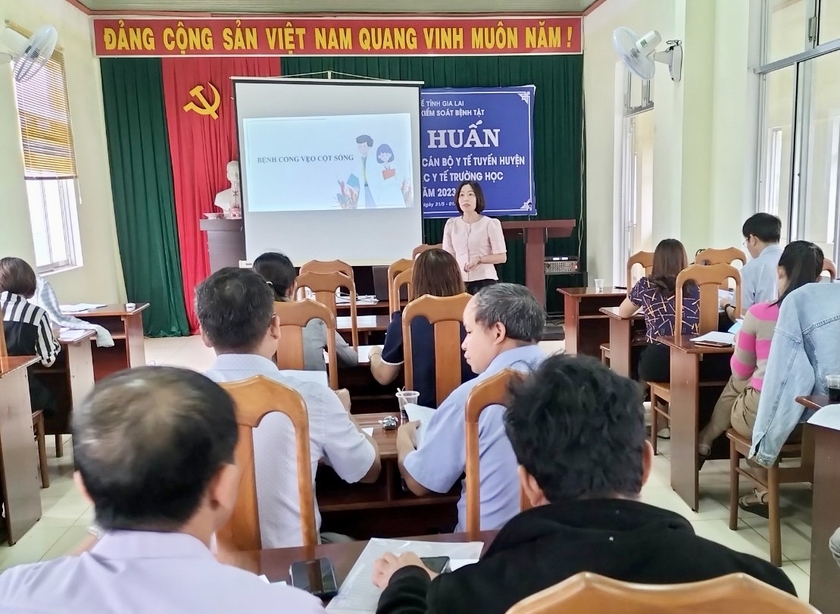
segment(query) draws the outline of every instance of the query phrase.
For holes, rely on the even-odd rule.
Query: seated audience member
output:
[[[812,413],[803,416],[806,409],[796,402],[796,397],[817,394],[827,395],[825,376],[840,373],[840,283],[826,284],[817,283],[805,285],[786,296],[780,309],[767,362],[752,438],[751,458],[767,468],[774,464],[783,445],[802,419],[807,419]]]
[[[210,550],[212,535],[227,522],[235,506],[239,480],[234,454],[238,431],[231,399],[219,386],[194,371],[165,367],[146,367],[122,371],[97,383],[93,391],[74,412],[73,441],[77,484],[94,505],[96,526],[105,534],[85,553],[6,570],[0,577],[0,612],[173,612],[203,614],[207,612],[324,612],[319,600],[292,587],[265,583],[252,573],[217,562]]]
[[[782,303],[788,295],[803,285],[818,281],[822,269],[824,256],[822,250],[814,244],[806,241],[795,241],[787,246],[778,262],[778,285],[779,299],[771,302],[760,302],[753,305],[745,314],[742,326],[736,337],[735,350],[731,359],[732,374],[716,405],[709,424],[700,433],[698,451],[702,460],[710,454],[711,444],[731,426],[742,436],[751,438],[773,333]]]
[[[756,213],[745,221],[742,228],[745,246],[752,259],[741,268],[741,293],[742,313],[757,303],[773,301],[779,294],[777,293],[776,272],[783,248],[779,245],[781,234],[781,219],[768,213]],[[730,299],[721,299],[721,305],[731,320],[735,319],[734,307]]]
[[[308,410],[313,487],[319,460],[326,459],[339,476],[348,483],[376,481],[381,469],[377,443],[359,428],[334,391],[321,384],[302,381],[281,373],[271,359],[277,348],[279,326],[273,310],[274,297],[271,288],[260,275],[249,269],[225,268],[216,272],[199,285],[196,292],[196,310],[205,344],[216,352],[217,358],[206,376],[217,382],[232,382],[259,375],[272,379],[300,393]],[[302,545],[299,499],[293,427],[287,417],[279,413],[270,413],[253,432],[259,518],[263,548],[275,548]],[[320,529],[320,514],[315,501],[316,527]]]
[[[253,263],[253,269],[269,282],[273,288],[275,301],[283,302],[292,300],[295,290],[296,271],[290,259],[283,254],[275,252],[268,252],[259,256]],[[327,347],[327,340],[328,330],[325,323],[319,319],[313,319],[302,330],[304,353],[304,370],[326,371],[326,365],[323,352]],[[335,331],[336,356],[339,367],[353,367],[358,365],[358,353]]]
[[[411,295],[412,301],[424,295],[444,297],[455,296],[465,292],[465,287],[455,257],[440,249],[430,249],[420,254],[413,263]],[[434,327],[423,316],[413,319],[411,326],[413,381],[413,388],[420,393],[418,404],[433,408],[437,408]],[[398,311],[393,314],[386,333],[384,348],[373,347],[369,353],[371,373],[382,386],[393,382],[399,374],[404,361],[402,313]],[[462,383],[476,376],[462,357],[461,366]],[[462,342],[465,334],[462,326],[461,337]]]
[[[37,286],[35,296],[30,300],[46,311],[51,323],[55,326],[77,330],[93,330],[96,334],[96,342],[98,347],[113,347],[114,343],[111,333],[103,327],[62,312],[56,293],[49,281],[41,276],[37,276]]]
[[[465,434],[464,422],[466,400],[475,385],[506,368],[527,372],[546,357],[537,344],[542,335],[545,323],[544,311],[529,290],[517,284],[501,283],[482,288],[469,302],[464,313],[466,336],[463,344],[466,360],[478,377],[461,385],[451,393],[439,407],[427,425],[421,441],[417,441],[417,423],[409,423],[400,427],[397,437],[399,467],[409,489],[419,497],[431,492],[447,493],[464,474],[466,463]],[[493,530],[501,527],[520,510],[520,497],[516,474],[516,460],[505,432],[502,419],[504,410],[500,405],[487,408],[480,416],[479,430],[481,530]],[[457,533],[466,530],[466,494],[462,483],[462,494],[458,506]]]
[[[3,324],[8,354],[14,356],[38,356],[41,365],[48,367],[54,363],[61,347],[55,335],[46,311],[29,301],[35,294],[37,283],[36,275],[30,265],[20,258],[7,257],[0,259],[0,309],[3,314]],[[30,368],[29,373],[29,385],[32,410],[43,410],[47,415],[56,410],[56,399],[49,389]]]
[[[646,328],[646,345],[639,357],[638,371],[640,379],[646,382],[668,382],[670,378],[670,349],[656,340],[662,336],[671,336],[675,335],[676,279],[680,272],[687,267],[687,256],[683,244],[675,239],[667,239],[660,242],[655,249],[651,274],[639,280],[633,287],[618,309],[622,318],[629,318],[639,310],[643,311]],[[680,327],[683,335],[697,334],[699,322],[699,291],[695,284],[688,282],[684,289],[683,317]]]
[[[640,491],[651,473],[653,451],[646,439],[643,411],[639,386],[588,357],[557,355],[547,358],[526,381],[512,387],[512,401],[503,420],[518,463],[518,482],[534,508],[520,513],[503,527],[478,563],[435,577],[414,554],[388,555],[375,561],[373,582],[384,590],[379,601],[378,614],[473,612],[502,614],[519,601],[581,572],[591,572],[621,581],[648,584],[670,584],[700,581],[741,572],[795,595],[794,587],[783,571],[762,560],[697,536],[688,520],[679,514],[640,502]]]
[[[830,549],[835,560],[840,567],[840,527],[835,532],[830,539],[829,544]]]

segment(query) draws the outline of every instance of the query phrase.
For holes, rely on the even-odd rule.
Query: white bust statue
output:
[[[223,210],[226,218],[241,218],[240,177],[239,161],[233,160],[228,163],[226,169],[227,179],[231,183],[231,187],[216,194],[214,202],[215,206]]]

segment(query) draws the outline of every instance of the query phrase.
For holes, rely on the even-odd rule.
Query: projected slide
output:
[[[246,165],[245,180],[246,205],[249,212],[281,212],[353,209],[388,209],[412,207],[414,203],[413,168],[410,113],[244,119],[244,150],[240,157]]]

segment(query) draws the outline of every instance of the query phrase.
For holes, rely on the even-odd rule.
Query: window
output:
[[[829,258],[840,260],[840,126],[840,4],[837,0],[764,0],[764,65],[757,70],[762,75],[761,94],[760,164],[759,169],[756,210],[774,213],[783,219],[783,240],[807,240],[818,244]]]
[[[26,81],[13,83],[19,119],[29,211],[36,257],[35,267],[40,274],[81,263],[78,234],[77,207],[79,202],[75,158],[70,119],[63,55],[58,50],[37,74]]]

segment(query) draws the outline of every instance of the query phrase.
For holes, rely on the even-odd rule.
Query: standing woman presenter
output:
[[[444,229],[442,247],[456,259],[468,292],[474,294],[484,287],[496,283],[499,279],[494,265],[507,262],[506,247],[501,226],[499,220],[482,215],[485,205],[485,199],[480,184],[474,181],[464,181],[458,187],[455,193],[455,205],[461,215],[448,220]]]

